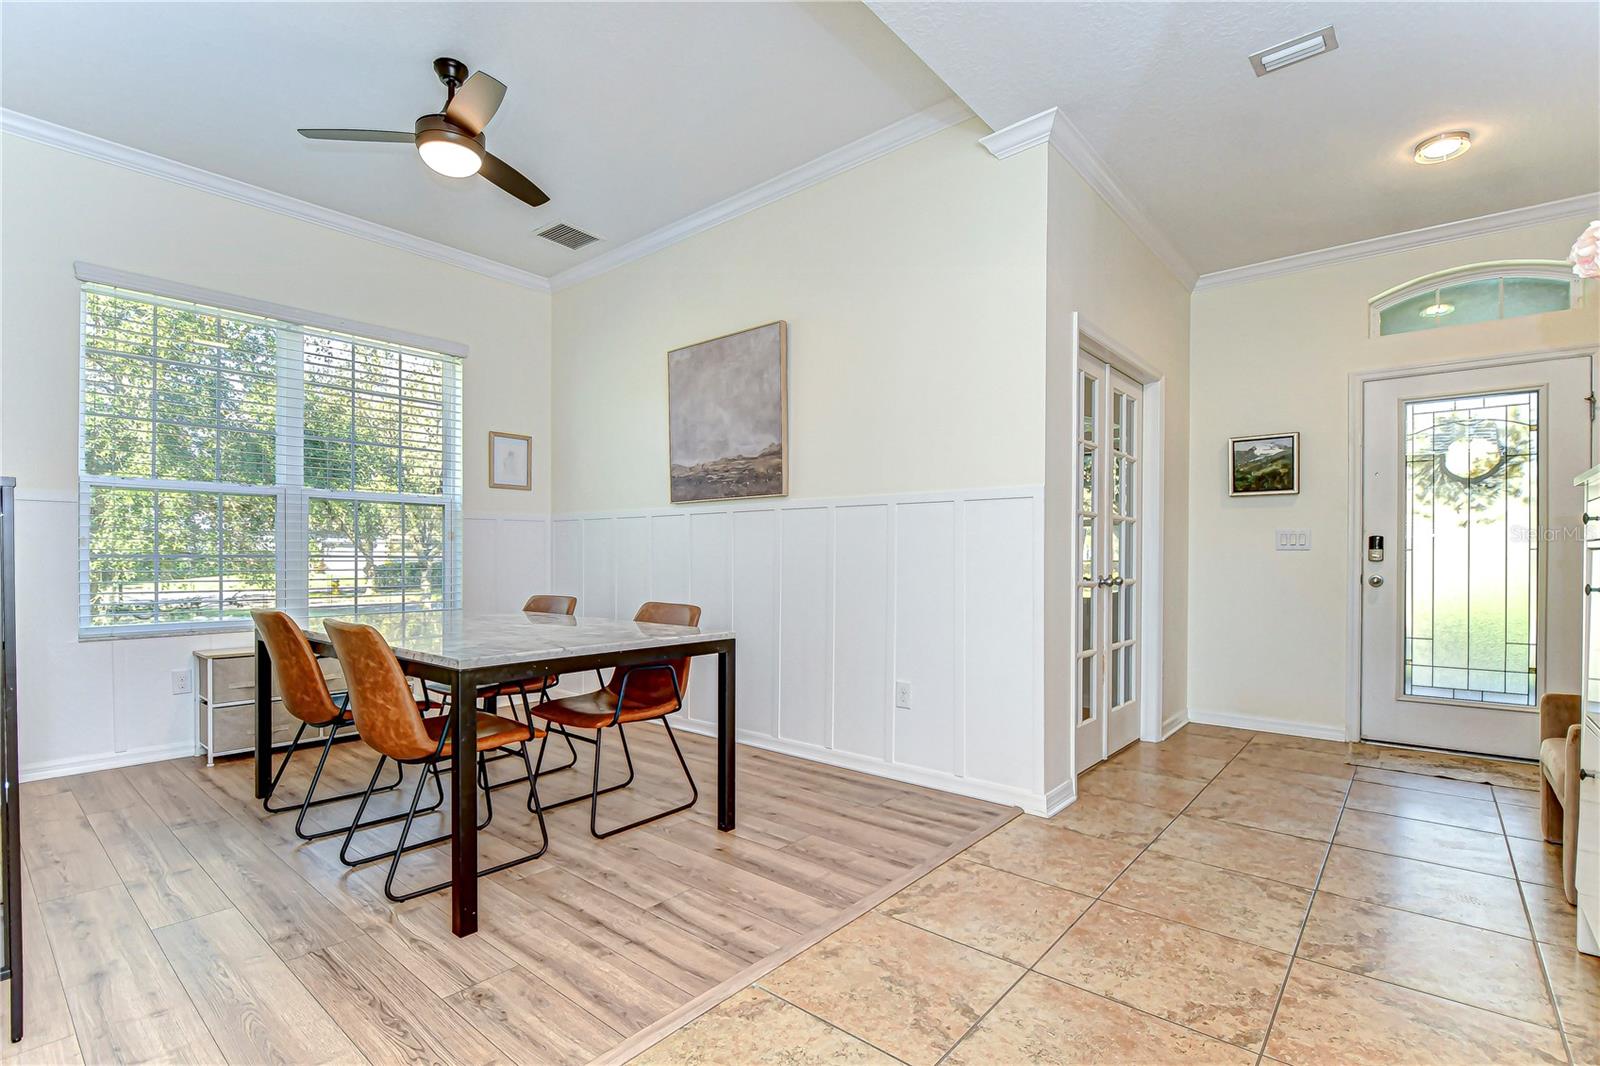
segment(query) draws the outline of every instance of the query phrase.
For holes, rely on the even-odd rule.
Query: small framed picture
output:
[[[489,484],[491,488],[531,490],[531,437],[519,434],[489,431]]]
[[[1229,438],[1230,496],[1297,494],[1300,488],[1299,434],[1295,432]]]

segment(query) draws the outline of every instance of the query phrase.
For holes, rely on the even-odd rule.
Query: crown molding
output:
[[[1196,282],[1194,291],[1199,292],[1226,286],[1271,278],[1336,264],[1361,260],[1400,251],[1429,246],[1524,226],[1580,216],[1591,218],[1600,217],[1600,193],[1591,193],[1569,198],[1392,234],[1204,274]]]
[[[550,285],[558,291],[654,253],[690,237],[925,138],[971,118],[973,113],[959,100],[952,97],[780,175],[647,234],[599,254],[552,276]]]
[[[1046,143],[1053,147],[1106,202],[1131,230],[1186,288],[1192,289],[1196,282],[1196,271],[1150,219],[1141,206],[1114,179],[1104,161],[1084,136],[1058,108],[1052,108],[996,131],[979,140],[996,158],[1003,159],[1032,147]]]
[[[430,240],[200,168],[0,107],[0,131],[18,137],[264,209],[536,291],[551,291],[547,277]]]

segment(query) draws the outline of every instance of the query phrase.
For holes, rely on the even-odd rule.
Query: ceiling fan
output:
[[[506,92],[506,85],[482,71],[469,74],[467,66],[459,60],[444,57],[434,60],[433,69],[448,91],[444,112],[418,117],[413,133],[379,130],[347,129],[298,129],[299,134],[309,139],[364,142],[414,143],[425,165],[443,176],[465,178],[478,173],[501,189],[535,208],[549,202],[549,197],[524,175],[486,150],[483,131],[500,106]]]

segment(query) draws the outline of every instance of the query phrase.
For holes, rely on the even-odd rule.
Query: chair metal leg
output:
[[[635,770],[625,736],[619,724],[618,731],[623,737],[623,746],[628,773],[626,778],[620,783],[588,793],[582,793],[551,803],[545,803],[544,810],[549,811],[575,803],[591,800],[595,794],[603,795],[625,788],[633,782]],[[584,736],[574,736],[561,727],[572,754],[572,762],[576,762],[576,752],[572,744],[573,738],[594,745],[596,754],[596,775],[598,771],[599,740],[602,730],[597,730],[594,740]],[[547,730],[541,741],[537,765],[542,765],[545,745],[551,733]],[[536,777],[558,770],[570,768],[570,764],[549,770],[536,770]],[[533,800],[530,796],[529,811],[533,809]]]
[[[394,892],[394,883],[403,854],[429,844],[448,839],[448,835],[430,841],[407,844],[406,839],[411,827],[417,798],[421,792],[421,781],[413,800],[412,814],[408,816],[392,856],[384,887],[386,898],[398,903],[447,888],[451,882],[447,881],[401,893]],[[549,839],[542,808],[537,798],[537,775],[524,742],[520,746],[530,792],[530,808],[536,815],[541,835],[541,844],[535,851],[478,871],[477,877],[502,871],[542,857],[548,849]],[[480,752],[479,767],[481,773],[486,774],[486,767]]]
[[[363,830],[405,819],[410,823],[411,815],[396,814],[364,823],[359,822],[360,812],[358,808],[357,819],[353,822],[340,853],[340,858],[344,865],[354,867],[394,856],[397,851],[411,851],[449,840],[449,832],[423,840],[402,844],[398,840],[396,848],[362,857],[352,858],[347,854],[356,829]],[[422,778],[433,776],[437,799],[431,805],[413,813],[431,813],[443,805],[444,795],[439,766],[441,759],[437,757],[423,764]],[[486,812],[484,818],[477,823],[478,830],[486,829],[492,817],[492,804],[487,790],[483,790]],[[478,769],[481,785],[484,769],[480,762]],[[403,831],[399,840],[403,842],[407,831]],[[423,780],[419,779],[418,794],[422,788]],[[417,798],[414,794],[413,805]]]
[[[392,823],[407,818],[407,814],[393,814],[364,823],[360,821],[373,792],[372,787],[388,758],[381,756],[378,765],[352,821],[345,831],[345,839],[341,847],[339,858],[344,865],[354,867],[388,856],[388,852],[364,858],[351,858],[349,853],[356,832]],[[431,813],[443,806],[444,792],[435,765],[421,764],[418,785],[418,793],[430,775],[434,781],[436,797],[431,805],[423,809],[418,813]]]
[[[691,797],[686,803],[647,817],[602,831],[597,826],[598,799],[602,792],[598,787],[600,768],[600,754],[599,731],[596,740],[594,776],[594,788],[591,800],[591,834],[598,839],[603,839],[692,808],[698,800],[698,789],[669,722],[663,717],[661,721],[687,779],[691,792]],[[617,728],[623,744],[625,755],[628,755],[628,747],[623,727],[619,722]],[[630,782],[632,777],[631,755],[629,756]]]
[[[271,800],[293,756],[300,748],[300,742],[309,724],[302,721],[271,782],[263,802],[264,809],[270,813],[283,813],[294,810],[300,810],[300,818],[297,822],[297,835],[305,812],[305,808],[354,799],[363,794],[361,789],[316,799],[312,797],[335,736],[344,723],[334,723],[324,744],[317,768],[305,795],[300,802],[273,807]],[[399,786],[403,777],[403,772],[394,782],[377,789],[376,792],[387,792]]]

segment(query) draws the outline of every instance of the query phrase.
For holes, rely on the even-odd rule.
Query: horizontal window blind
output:
[[[245,627],[250,609],[275,604],[298,614],[447,609],[459,606],[460,358],[267,317],[93,283],[83,285],[80,439],[80,630],[89,635]]]

